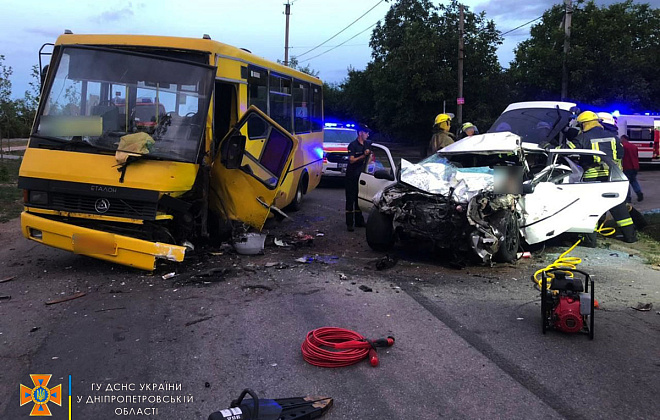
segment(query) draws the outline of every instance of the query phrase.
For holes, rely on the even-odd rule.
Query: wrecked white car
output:
[[[458,253],[474,253],[484,264],[493,261],[507,262],[514,261],[522,239],[529,244],[540,243],[565,232],[592,233],[600,216],[624,200],[628,185],[627,180],[616,164],[601,152],[588,150],[544,149],[535,144],[524,142],[521,135],[506,131],[473,136],[457,142],[416,164],[403,160],[397,166],[386,146],[372,145],[373,157],[360,177],[359,201],[363,211],[370,211],[366,232],[368,244],[374,250],[388,250],[400,239],[428,240],[436,248],[449,249]],[[602,182],[584,182],[580,159],[592,159],[595,154],[610,167],[610,180]]]

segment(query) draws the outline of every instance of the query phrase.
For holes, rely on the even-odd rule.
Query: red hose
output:
[[[394,344],[394,338],[390,337],[374,341],[370,341],[356,332],[342,328],[330,327],[323,327],[309,332],[301,347],[304,360],[313,365],[321,367],[333,368],[349,366],[369,357],[372,366],[378,366],[378,359],[376,354],[375,347],[390,346]],[[329,347],[331,350],[324,349]]]

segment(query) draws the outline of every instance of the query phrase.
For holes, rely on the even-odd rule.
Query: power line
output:
[[[367,43],[365,44],[356,44],[342,45],[346,47],[357,46],[365,46],[370,45]],[[311,48],[310,46],[293,46],[288,48],[293,49]],[[327,45],[323,47],[326,48],[334,48],[339,46],[337,45]]]
[[[372,7],[359,17],[344,28],[325,41],[315,47],[310,49],[299,55],[297,57],[301,57],[313,51],[322,46],[343,32],[357,22],[375,8],[385,0],[380,0]]]
[[[543,18],[543,16],[540,16],[523,24],[517,27],[507,31],[501,34],[501,36],[504,36],[527,25],[528,25]]]
[[[379,20],[362,31],[353,36],[342,43],[337,45],[336,46],[325,51],[310,58],[301,61],[300,63],[310,61],[331,51],[337,48],[342,46],[353,39],[375,26],[378,22],[379,22]]]

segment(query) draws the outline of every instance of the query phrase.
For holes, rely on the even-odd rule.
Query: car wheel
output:
[[[294,198],[287,208],[287,210],[293,211],[297,211],[301,209],[304,193],[305,185],[305,181],[306,173],[300,179],[295,194]]]
[[[518,221],[515,213],[507,211],[503,218],[502,226],[503,234],[503,239],[498,250],[494,256],[494,260],[497,262],[502,262],[509,263],[515,261],[517,257],[517,253],[520,245],[520,239]]]
[[[377,208],[373,208],[369,215],[366,226],[366,237],[368,245],[374,250],[379,251],[386,251],[391,249],[395,243],[394,234],[393,221],[391,216],[381,213]]]

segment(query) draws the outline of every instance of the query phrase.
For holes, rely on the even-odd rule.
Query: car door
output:
[[[396,165],[388,148],[378,144],[371,144],[371,156],[364,168],[359,178],[358,205],[363,212],[369,212],[373,206],[373,196],[387,186],[396,183]],[[374,176],[376,171],[384,171],[389,172],[390,179],[379,179]]]
[[[261,231],[272,208],[287,171],[291,164],[294,153],[298,146],[298,141],[285,130],[255,106],[251,106],[243,116],[221,141],[212,166],[209,203],[212,210],[228,219],[241,221]]]
[[[531,244],[544,241],[565,232],[588,233],[593,232],[600,217],[607,211],[625,200],[628,184],[627,180],[616,164],[604,155],[599,156],[610,168],[609,180],[601,182],[585,182],[582,177],[582,169],[573,162],[594,154],[590,151],[560,151],[551,153],[550,161],[558,169],[542,173],[533,181],[535,187],[533,192],[523,196],[520,202],[523,219],[521,230],[527,242]],[[558,177],[557,171],[562,171]]]

